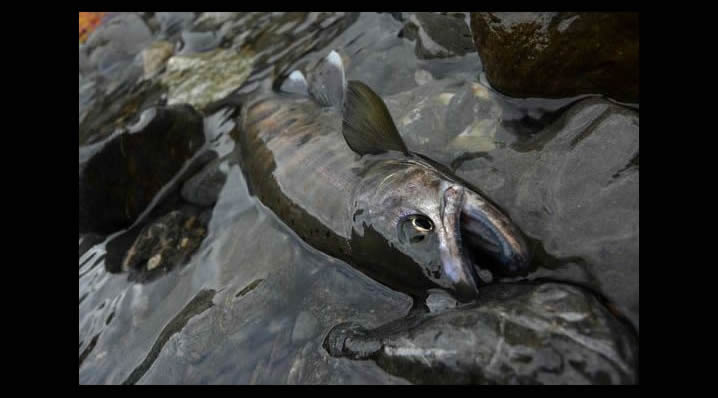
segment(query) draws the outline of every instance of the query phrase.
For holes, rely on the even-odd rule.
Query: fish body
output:
[[[239,142],[242,166],[252,192],[303,240],[318,250],[347,262],[375,280],[417,298],[425,298],[430,288],[446,289],[464,302],[476,298],[479,283],[490,280],[490,272],[472,262],[469,243],[494,251],[507,269],[525,267],[527,260],[525,245],[518,232],[503,214],[466,184],[426,159],[408,152],[399,135],[383,102],[371,89],[359,82],[346,82],[338,55],[332,51],[325,66],[318,71],[325,79],[307,86],[304,77],[293,74],[291,93],[268,93],[249,100],[241,111]],[[483,233],[483,238],[466,234]]]

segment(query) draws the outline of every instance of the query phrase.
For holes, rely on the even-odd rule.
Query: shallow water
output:
[[[141,284],[128,281],[127,275],[106,270],[107,243],[120,233],[110,235],[79,257],[79,383],[84,384],[136,384],[355,383],[404,384],[408,381],[385,373],[373,362],[331,358],[321,346],[324,336],[337,323],[350,320],[371,328],[404,316],[412,305],[409,297],[378,284],[347,265],[309,247],[250,194],[235,158],[234,141],[228,136],[235,123],[228,112],[219,110],[205,117],[207,147],[226,159],[227,180],[211,213],[207,236],[187,264],[151,282]],[[456,168],[476,156],[451,146],[452,131],[437,131],[427,113],[411,114],[423,98],[435,98],[444,108],[468,83],[480,86],[488,93],[486,125],[493,125],[488,151],[522,142],[556,119],[576,99],[510,99],[492,90],[484,80],[478,54],[428,60],[416,58],[413,42],[397,36],[404,24],[388,14],[302,13],[211,13],[223,22],[195,21],[204,31],[221,32],[225,39],[216,45],[251,51],[256,55],[251,74],[239,91],[270,90],[294,68],[309,72],[334,48],[344,57],[348,79],[363,81],[384,97],[409,148]],[[100,63],[102,78],[80,72],[80,122],[91,106],[122,79],[137,79],[136,74],[114,75],[109,59]],[[193,38],[176,30],[180,22],[163,18],[173,29],[152,32],[155,38]],[[213,44],[202,35],[202,43],[187,48],[204,51]]]

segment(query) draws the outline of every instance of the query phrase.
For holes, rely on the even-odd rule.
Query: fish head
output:
[[[528,250],[521,233],[508,217],[486,199],[463,184],[440,172],[430,165],[414,160],[403,160],[382,166],[378,174],[382,178],[372,177],[373,186],[364,186],[355,205],[362,207],[358,217],[354,217],[355,229],[370,226],[384,237],[390,246],[407,256],[433,284],[452,293],[461,302],[473,301],[478,295],[478,288],[481,284],[490,282],[493,278],[492,269],[506,276],[527,270],[529,262]],[[395,269],[397,275],[407,270]]]

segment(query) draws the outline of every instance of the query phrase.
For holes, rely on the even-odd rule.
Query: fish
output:
[[[246,99],[240,112],[237,137],[240,163],[251,194],[295,232],[298,237],[314,248],[347,263],[372,279],[412,297],[419,307],[434,289],[445,290],[462,303],[478,299],[480,286],[492,282],[495,273],[512,275],[526,271],[530,260],[525,240],[520,230],[499,208],[469,184],[452,174],[447,168],[423,155],[411,152],[404,143],[383,100],[367,85],[359,81],[347,81],[341,56],[334,49],[318,66],[309,80],[299,71],[293,71],[280,86],[280,90],[274,90]]]

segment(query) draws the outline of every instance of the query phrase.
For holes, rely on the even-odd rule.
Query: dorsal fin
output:
[[[329,54],[320,64],[310,76],[309,93],[313,97],[323,106],[333,106],[341,110],[343,101],[346,84],[344,67],[341,57],[336,51],[332,50]]]
[[[383,100],[366,85],[358,81],[349,81],[346,92],[343,110],[343,128],[342,132],[347,143],[352,150],[360,155],[369,154],[377,154],[391,150],[400,151],[408,156],[408,150],[399,133]]]
[[[304,76],[301,71],[295,70],[288,77],[282,84],[280,88],[281,91],[288,93],[298,94],[307,96],[309,95],[307,82]]]

